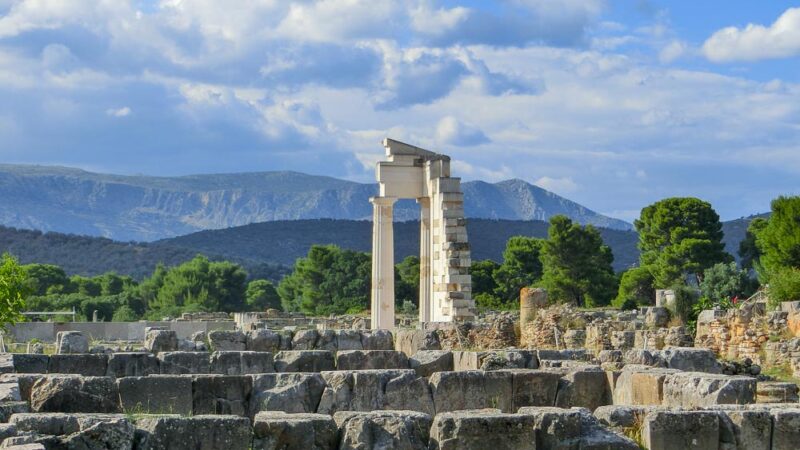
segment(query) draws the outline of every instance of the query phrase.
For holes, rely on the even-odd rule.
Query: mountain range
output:
[[[120,241],[153,241],[211,229],[222,229],[255,223],[286,220],[323,219],[368,220],[373,212],[367,198],[377,193],[377,185],[286,171],[181,176],[177,177],[129,176],[95,173],[67,167],[0,164],[0,224],[10,227],[104,237]],[[478,181],[463,182],[467,218],[503,220],[546,220],[555,214],[563,214],[580,223],[618,230],[629,230],[633,227],[627,222],[605,216],[546,190],[518,179],[494,183]],[[417,220],[419,211],[412,199],[396,203],[395,221]]]

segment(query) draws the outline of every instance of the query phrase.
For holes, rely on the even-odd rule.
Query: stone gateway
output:
[[[374,207],[373,224],[371,315],[372,329],[393,329],[395,322],[393,216],[393,205],[399,199],[416,199],[420,206],[420,272],[419,319],[421,323],[469,320],[474,316],[474,302],[471,297],[470,257],[460,180],[450,176],[450,157],[387,138],[383,142],[388,160],[377,163],[376,175],[379,186],[379,195],[370,199]]]

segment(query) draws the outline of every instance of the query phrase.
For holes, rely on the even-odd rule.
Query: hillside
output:
[[[152,241],[209,229],[219,229],[269,221],[315,219],[323,218],[357,220],[370,219],[372,211],[368,198],[376,193],[376,186],[321,176],[292,172],[269,172],[197,175],[177,177],[125,176],[94,173],[77,169],[61,167],[0,164],[0,224],[10,227],[105,237],[121,241]],[[569,200],[520,180],[510,180],[493,184],[477,181],[464,183],[465,211],[469,218],[521,220],[545,220],[556,214],[564,214],[581,223],[625,230],[630,229],[630,224],[598,214]],[[413,200],[405,200],[397,203],[395,216],[398,221],[417,219],[419,212]]]

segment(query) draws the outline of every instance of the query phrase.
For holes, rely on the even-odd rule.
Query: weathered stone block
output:
[[[326,385],[318,407],[317,413],[332,414],[338,411],[408,410],[416,411],[433,414],[434,408],[427,382],[423,377],[418,377],[413,370],[372,370],[323,372],[322,376],[325,381]]]
[[[254,436],[252,450],[330,450],[336,448],[338,439],[338,430],[335,422],[331,416],[319,414],[288,414],[281,412],[259,412],[254,418]]]
[[[145,376],[153,374],[159,374],[160,370],[157,357],[151,353],[137,352],[122,352],[120,353],[114,353],[109,356],[108,363],[107,375],[112,377],[119,378],[129,376]]]
[[[0,384],[0,402],[14,402],[21,401],[22,397],[20,389],[18,384],[14,382],[4,382]]]
[[[98,449],[132,449],[134,433],[134,427],[125,416],[114,414],[80,414],[41,413],[37,414],[18,414],[13,417],[14,425],[20,435],[12,440],[35,442],[39,442],[49,449]],[[13,439],[7,439],[2,448],[12,448],[9,442]]]
[[[213,351],[242,351],[246,350],[246,336],[241,331],[219,330],[214,330],[208,333],[208,337],[209,343]]]
[[[165,352],[169,352],[178,350],[178,343],[177,332],[160,328],[152,328],[148,327],[145,331],[144,348],[148,351],[154,353]]]
[[[247,416],[249,411],[248,401],[252,388],[252,379],[248,376],[206,375],[195,375],[193,379],[193,411],[195,415],[210,414],[231,414],[243,416]]]
[[[561,378],[560,374],[547,371],[531,369],[511,369],[502,371],[511,373],[512,379],[512,402],[511,411],[517,411],[520,407],[539,406],[551,406],[555,405],[558,388]]]
[[[105,376],[107,371],[108,355],[104,354],[57,354],[50,357],[47,372],[56,374],[76,374],[86,376]]]
[[[756,387],[757,403],[798,403],[800,399],[798,395],[798,387],[796,383],[782,382],[758,382]]]
[[[19,373],[47,373],[49,364],[49,356],[44,354],[11,354],[12,361],[14,372]]]
[[[584,407],[592,411],[600,406],[611,404],[611,393],[606,373],[597,366],[591,366],[575,369],[568,369],[561,377],[556,395],[555,406],[564,408],[577,407]]]
[[[527,449],[534,450],[538,448],[536,444],[536,431],[534,427],[534,417],[529,415],[503,413],[498,410],[484,409],[485,410],[457,411],[437,414],[433,421],[430,434],[430,450],[480,450],[492,448],[522,450]]]
[[[325,383],[321,375],[317,373],[275,373],[271,374],[264,374],[252,375],[252,391],[250,401],[251,417],[262,411],[279,411],[289,413],[312,413],[316,412],[323,392],[325,388]]]
[[[438,335],[435,330],[399,329],[393,332],[395,346],[395,350],[402,351],[409,357],[422,350],[441,350],[441,346]]]
[[[34,383],[40,379],[49,376],[46,374],[4,374],[0,376],[0,384],[10,383],[14,383],[18,386],[20,398],[24,401],[30,402],[32,387]],[[8,399],[2,401],[14,401],[9,399]],[[2,398],[1,394],[0,398]]]
[[[157,354],[159,369],[161,374],[206,374],[210,373],[210,354],[207,352],[166,352]]]
[[[313,330],[299,330],[295,332],[292,342],[292,350],[314,350],[319,335],[317,331],[312,329]]]
[[[363,346],[361,340],[361,332],[357,330],[351,330],[342,329],[338,330],[333,330],[336,336],[337,346],[337,351],[354,350],[362,350]]]
[[[315,344],[315,349],[332,351],[334,352],[338,350],[337,334],[334,330],[330,329],[320,330],[318,338]]]
[[[274,371],[273,353],[267,352],[242,351],[216,351],[211,355],[210,362],[210,369],[212,373],[228,375],[242,375],[264,373],[270,373]]]
[[[647,405],[606,405],[598,408],[592,413],[602,425],[617,429],[633,428],[643,424],[645,416],[650,412],[662,410],[666,410],[667,407]]]
[[[341,437],[339,441],[338,450],[383,449],[427,450],[432,419],[430,415],[412,411],[388,411],[354,412],[348,411],[346,412],[337,412],[334,416],[335,423],[338,425]]]
[[[192,381],[191,377],[175,375],[153,375],[145,377],[125,377],[116,380],[119,394],[120,405],[123,412],[129,413],[172,414],[191,415],[193,411],[193,400]]]
[[[40,379],[32,386],[31,399],[31,409],[36,412],[82,412],[113,413],[118,411],[116,383],[110,377],[86,377],[75,375],[52,375]]]
[[[718,413],[710,411],[657,411],[647,414],[642,430],[642,440],[646,448],[650,450],[685,450],[689,449],[706,450],[715,450],[719,449],[720,426]]]
[[[792,450],[797,449],[800,442],[800,408],[776,408],[771,411],[772,423],[772,433],[771,450]]]
[[[419,376],[428,377],[435,372],[448,371],[454,371],[453,355],[451,351],[443,350],[420,350],[409,358],[409,367],[415,370]]]
[[[768,411],[744,410],[739,407],[735,409],[724,409],[719,412],[720,434],[720,448],[736,450],[769,450],[771,446],[770,439],[766,438],[772,434],[772,420]]]
[[[565,409],[553,407],[527,407],[519,409],[518,414],[533,417],[533,426],[536,431],[536,449],[577,449],[610,450],[638,450],[639,446],[632,440],[619,435],[602,426],[594,416],[585,408],[575,408]]]
[[[252,432],[249,419],[230,415],[201,415],[192,417],[170,416],[154,416],[139,418],[136,423],[135,449],[140,450],[217,450],[221,449],[230,450],[248,450],[251,444]]]
[[[749,404],[755,402],[756,379],[750,377],[738,376],[729,376],[695,372],[680,372],[666,376],[664,381],[663,390],[663,404],[667,406],[697,407],[724,404]]]
[[[332,352],[321,350],[309,350],[307,351],[281,351],[275,357],[275,370],[278,372],[319,372],[333,370],[335,369],[334,356]]]
[[[250,331],[246,336],[246,350],[251,351],[270,352],[274,354],[281,350],[281,336],[273,331],[265,329]]]
[[[656,368],[647,366],[635,365],[626,365],[621,372],[616,381],[613,393],[613,403],[620,405],[661,405],[663,402],[663,384],[667,376],[677,372],[677,370]]]
[[[30,412],[30,409],[28,401],[21,400],[23,401],[16,401],[4,402],[0,404],[0,423],[4,423],[8,422],[10,417],[14,414],[26,413]]]
[[[336,366],[337,370],[360,370],[383,369],[405,369],[409,368],[408,360],[405,354],[401,352],[392,350],[349,350],[347,351],[339,351],[336,355]]]
[[[80,331],[64,331],[57,333],[56,342],[56,349],[58,354],[88,353],[89,349],[89,344],[88,339]]]
[[[394,350],[394,345],[393,336],[391,332],[387,330],[373,330],[369,331],[365,331],[361,333],[361,341],[363,350]],[[342,350],[341,346],[339,350]]]
[[[659,354],[666,364],[668,368],[673,369],[690,372],[702,372],[716,374],[722,373],[722,368],[715,355],[711,350],[706,348],[678,347],[673,347],[664,350],[660,350]]]
[[[513,412],[513,374],[507,371],[493,371],[489,372],[474,370],[467,371],[447,372],[435,372],[429,380],[436,413],[463,410],[493,408],[497,408],[505,412]]]

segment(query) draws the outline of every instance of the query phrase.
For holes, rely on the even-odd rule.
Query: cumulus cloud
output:
[[[569,177],[553,178],[548,176],[544,176],[536,180],[534,184],[547,190],[560,194],[568,194],[576,191],[579,187],[577,183]]]
[[[435,134],[437,142],[441,144],[459,146],[473,146],[490,142],[489,138],[478,128],[468,124],[466,124],[451,116],[443,117],[438,123]]]
[[[752,61],[765,59],[784,58],[800,55],[800,8],[789,8],[770,26],[755,24],[748,24],[745,28],[730,27],[724,28],[714,33],[703,45],[703,52],[708,59],[715,62]]]
[[[117,109],[111,108],[106,110],[106,114],[112,117],[125,117],[131,114],[132,111],[129,107],[125,106],[126,107],[116,108]]]

